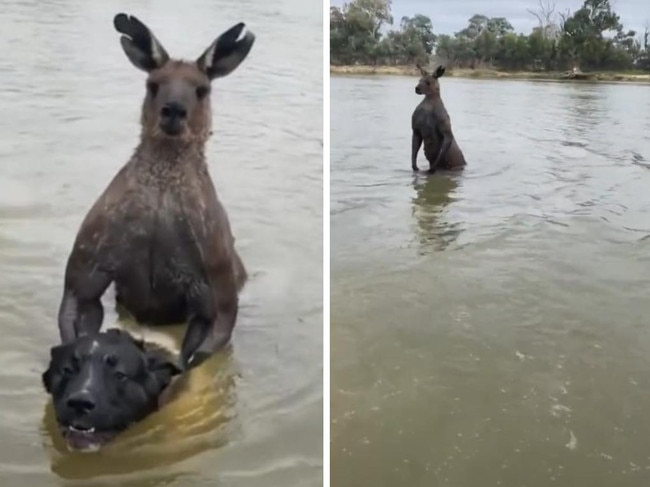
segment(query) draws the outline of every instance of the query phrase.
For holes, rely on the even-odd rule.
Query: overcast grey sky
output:
[[[467,24],[467,20],[474,14],[483,14],[489,17],[506,17],[518,32],[529,33],[537,23],[536,19],[527,12],[527,8],[535,9],[538,5],[538,0],[393,0],[392,5],[392,12],[396,25],[403,16],[411,16],[418,13],[429,16],[432,20],[435,33],[441,33],[452,34],[464,28]],[[638,33],[642,32],[646,22],[650,22],[650,0],[612,0],[611,4],[615,12],[621,17],[621,21],[626,29],[634,29]],[[582,6],[584,0],[555,0],[556,11],[564,12],[568,8],[573,12]],[[331,5],[340,6],[347,2],[343,0],[331,0]]]

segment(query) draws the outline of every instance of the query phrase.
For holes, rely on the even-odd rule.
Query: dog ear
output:
[[[58,364],[62,362],[66,353],[68,353],[70,346],[69,344],[60,344],[50,348],[50,362],[46,371],[41,376],[43,386],[48,394],[51,394]]]
[[[145,342],[144,338],[138,338],[127,330],[119,328],[111,328],[104,331],[104,335],[119,338],[117,339],[124,337],[131,341],[139,350],[145,351]]]
[[[172,360],[170,354],[164,350],[152,347],[145,347],[145,354],[147,362],[147,369],[154,383],[153,391],[157,397],[169,384],[174,376],[179,375],[182,371]]]
[[[42,375],[41,377],[43,386],[45,390],[48,394],[51,394],[52,390],[52,377],[53,373],[51,367],[49,367]]]

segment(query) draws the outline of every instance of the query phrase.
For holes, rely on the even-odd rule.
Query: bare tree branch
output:
[[[530,14],[537,18],[542,35],[546,38],[548,37],[552,26],[555,24],[555,9],[556,7],[555,2],[551,2],[551,0],[539,0],[539,4],[537,10],[527,9]]]

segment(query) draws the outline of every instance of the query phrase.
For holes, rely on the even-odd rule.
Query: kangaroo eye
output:
[[[154,97],[155,97],[157,93],[159,88],[159,84],[154,82],[147,82],[147,88],[150,94]]]
[[[211,89],[207,86],[200,86],[196,88],[196,95],[198,99],[202,99],[206,97],[210,90]]]

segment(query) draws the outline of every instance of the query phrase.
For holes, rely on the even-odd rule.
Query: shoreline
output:
[[[478,69],[456,68],[446,70],[445,77],[452,77],[472,79],[502,79],[552,81],[563,82],[584,82],[591,83],[595,82],[618,83],[650,83],[650,73],[610,72],[598,72],[582,73],[582,79],[568,79],[565,72],[500,71],[489,69]],[[382,66],[360,65],[330,65],[330,75],[382,75],[419,77],[419,71],[413,66]]]

